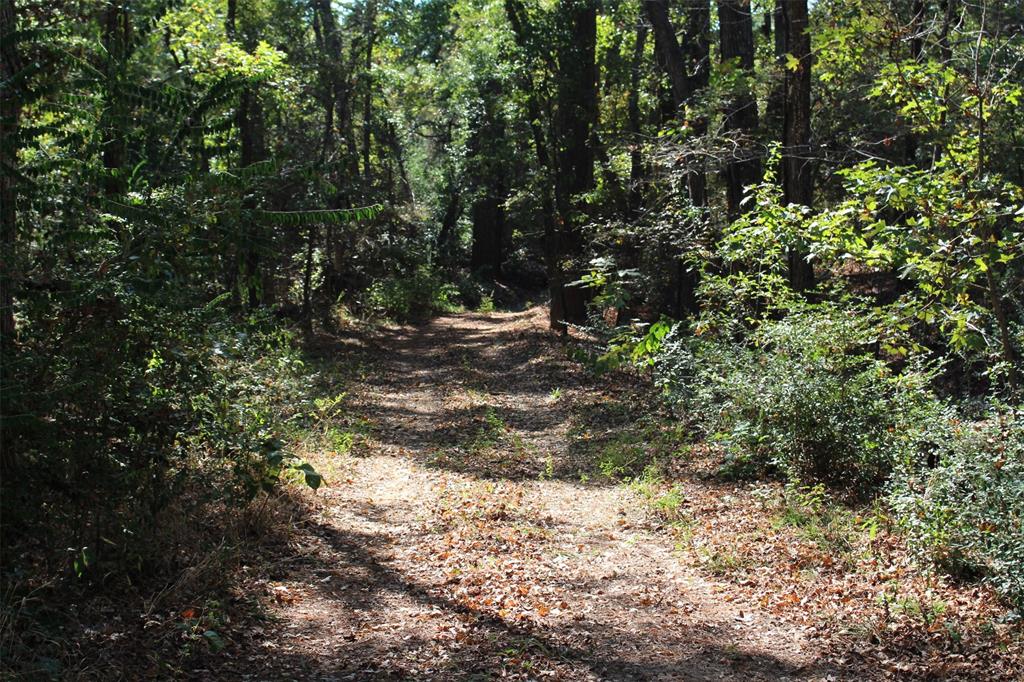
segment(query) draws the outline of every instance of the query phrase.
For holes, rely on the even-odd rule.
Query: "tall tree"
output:
[[[642,202],[641,182],[644,171],[643,164],[641,137],[642,126],[640,104],[642,67],[648,32],[648,24],[638,20],[630,69],[630,82],[628,98],[628,124],[630,159],[630,168],[628,202],[628,209],[631,216],[637,212]]]
[[[667,0],[645,0],[645,9],[653,27],[660,59],[670,81],[673,101],[678,116],[687,116],[684,106],[708,86],[710,75],[709,53],[710,5],[704,0],[697,0],[687,6],[684,18],[683,47],[677,40],[676,31],[671,22]],[[689,270],[681,254],[676,260],[672,296],[675,315],[695,312],[697,308],[695,293],[698,283],[696,271]],[[706,176],[701,158],[686,158],[686,181],[688,198],[692,206],[701,209],[707,206]],[[687,121],[694,137],[706,134],[707,121],[697,114],[693,120]]]
[[[260,250],[262,238],[262,227],[250,217],[257,204],[257,198],[249,192],[243,200],[242,224],[237,245],[236,269],[231,275],[238,300],[243,307],[258,306],[263,300],[264,286],[260,261]],[[239,163],[241,168],[249,168],[254,164],[267,158],[266,142],[264,136],[264,111],[258,90],[254,85],[242,89],[235,113],[235,120],[239,136]],[[226,33],[229,40],[240,42],[248,52],[256,48],[256,35],[253,26],[245,25],[240,32],[238,28],[238,0],[228,0],[226,20]]]
[[[754,70],[754,42],[751,0],[719,0],[718,5],[721,62],[740,72],[725,105],[725,131],[733,136],[734,150],[726,165],[724,175],[726,183],[727,213],[730,222],[738,217],[744,187],[758,181],[761,171],[760,156],[753,150],[752,137],[758,126],[758,116],[757,103],[750,86]]]
[[[500,111],[501,86],[497,78],[489,78],[480,87],[480,103],[471,125],[472,130],[468,144],[467,152],[477,195],[471,208],[472,230],[471,268],[490,277],[500,277],[504,254],[505,212],[504,208],[505,194],[504,164],[506,160],[502,150],[505,134],[505,123]]]
[[[812,59],[807,0],[781,0],[786,60],[783,135],[783,194],[786,204],[797,204],[810,207],[813,203],[813,163],[811,145],[811,77]],[[792,287],[800,292],[814,287],[814,270],[804,251],[794,246],[788,256],[789,280]]]
[[[17,194],[15,175],[17,167],[17,147],[15,141],[18,135],[21,116],[21,97],[17,89],[15,76],[22,71],[23,65],[17,46],[12,37],[16,28],[17,13],[14,0],[0,0],[0,33],[5,39],[0,42],[0,247],[3,251],[0,255],[0,344],[6,345],[12,342],[15,331],[13,277],[14,260],[16,252],[17,216],[16,210]]]
[[[598,109],[598,78],[596,58],[597,24],[597,6],[595,0],[560,0],[559,15],[565,23],[557,53],[558,71],[556,129],[558,138],[557,171],[563,182],[562,191],[557,194],[560,200],[558,234],[553,245],[555,266],[552,287],[552,318],[577,323],[586,320],[586,292],[582,287],[569,285],[582,273],[574,266],[564,267],[565,262],[573,263],[581,257],[584,248],[579,196],[594,189],[595,131]]]
[[[544,240],[544,253],[550,299],[549,324],[552,329],[564,331],[562,288],[563,280],[559,273],[559,224],[563,221],[557,213],[562,205],[562,179],[555,167],[555,155],[551,145],[553,141],[553,124],[543,105],[540,87],[533,74],[541,70],[545,60],[541,58],[535,46],[536,38],[534,28],[529,22],[521,0],[505,0],[504,5],[506,17],[512,30],[514,40],[524,59],[526,68],[520,69],[518,75],[520,87],[526,94],[526,111],[540,179],[540,203]]]

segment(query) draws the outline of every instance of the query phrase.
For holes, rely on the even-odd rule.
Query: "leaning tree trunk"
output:
[[[811,72],[812,60],[810,36],[808,30],[808,13],[807,0],[781,0],[786,43],[786,54],[796,60],[794,68],[786,68],[783,137],[783,195],[786,203],[811,206],[813,202],[813,182],[810,138],[811,134]],[[797,291],[806,291],[814,287],[814,272],[805,252],[794,244],[789,253],[788,260],[790,285]]]

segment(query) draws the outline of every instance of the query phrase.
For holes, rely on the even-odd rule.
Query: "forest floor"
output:
[[[319,492],[293,494],[276,512],[288,526],[239,569],[231,622],[218,624],[226,642],[178,667],[181,676],[195,679],[314,680],[417,679],[692,680],[1018,679],[1023,658],[1020,626],[1006,624],[992,595],[977,587],[954,585],[916,570],[880,515],[827,509],[813,491],[786,491],[781,484],[723,478],[708,447],[689,442],[681,426],[641,396],[652,393],[628,375],[595,377],[569,358],[572,344],[545,331],[545,310],[449,315],[417,327],[392,327],[325,343],[321,352],[355,364],[342,405],[355,440],[307,454],[326,478]]]

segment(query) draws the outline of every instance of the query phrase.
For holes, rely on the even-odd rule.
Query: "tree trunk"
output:
[[[256,207],[257,203],[252,193],[248,192],[242,202],[243,220],[237,254],[237,289],[238,301],[242,307],[253,307],[262,303],[264,289],[261,270],[259,246],[262,240],[262,228],[248,216]],[[264,136],[262,104],[255,88],[244,88],[241,94],[235,114],[235,121],[240,136],[240,167],[246,168],[267,158]],[[226,21],[226,33],[231,40],[237,39],[237,0],[229,0]],[[256,48],[251,39],[243,38],[243,45],[248,52]]]
[[[472,132],[467,148],[467,161],[477,197],[471,208],[472,232],[471,267],[486,277],[495,278],[500,277],[504,251],[505,213],[504,208],[505,186],[502,148],[505,136],[505,125],[501,112],[502,93],[500,83],[495,79],[489,79],[480,86],[479,94],[482,105],[479,109],[479,114],[471,117]]]
[[[17,250],[16,202],[18,193],[14,177],[8,171],[0,170],[0,345],[7,347],[13,342],[16,331],[14,308],[13,274]],[[0,90],[0,168],[17,169],[17,150],[15,140],[20,125],[21,109],[21,94],[14,91],[13,78],[23,67],[19,53],[12,41],[4,41],[0,47],[0,80],[4,85]],[[0,35],[10,35],[16,28],[16,9],[14,0],[0,0]]]
[[[364,33],[367,43],[365,51],[364,71],[363,76],[365,87],[363,102],[362,125],[363,176],[364,184],[368,192],[371,179],[371,171],[370,162],[371,150],[373,81],[372,76],[372,58],[376,34],[376,3],[372,0],[368,0],[365,10],[366,18],[364,25]]]
[[[451,238],[451,235],[462,212],[461,194],[459,188],[452,188],[450,192],[444,215],[443,216],[435,247],[441,256]]]
[[[684,24],[684,38],[685,50],[680,46],[669,16],[667,0],[645,0],[645,8],[655,33],[657,49],[672,86],[673,101],[680,118],[686,114],[681,108],[709,83],[710,74],[709,55],[710,10],[707,2],[699,0],[688,7]],[[680,253],[677,259],[672,277],[673,284],[669,299],[673,301],[673,312],[677,317],[696,312],[698,308],[695,294],[698,284],[697,273],[687,268]],[[687,159],[687,192],[691,204],[696,207],[707,206],[706,177],[701,160]],[[702,117],[689,122],[696,136],[706,133],[707,123]]]
[[[689,99],[692,94],[684,55],[671,22],[667,0],[645,0],[645,9],[652,26],[656,41],[656,47],[660,64],[666,72],[671,86],[672,101],[677,110]]]
[[[308,227],[305,260],[303,274],[302,299],[302,322],[304,331],[309,337],[313,332],[312,320],[312,281],[313,259],[318,230],[314,224]]]
[[[648,33],[647,24],[642,22],[638,22],[631,64],[630,81],[630,87],[628,99],[628,124],[630,159],[630,171],[628,201],[628,218],[635,217],[642,203],[642,193],[641,186],[644,173],[642,154],[641,123],[639,100],[641,75],[643,55]]]
[[[505,0],[505,11],[517,45],[524,54],[527,68],[520,70],[519,79],[527,96],[526,105],[539,174],[542,178],[540,191],[541,215],[544,237],[544,254],[550,297],[549,324],[552,329],[564,332],[566,328],[564,321],[561,278],[558,265],[559,241],[558,225],[563,221],[559,211],[562,204],[562,180],[555,165],[557,156],[549,146],[554,143],[555,135],[546,135],[544,122],[547,122],[549,131],[553,130],[553,122],[542,106],[537,87],[531,74],[538,70],[537,60],[530,48],[530,27],[520,0]]]
[[[910,22],[911,38],[909,42],[910,57],[916,62],[920,62],[923,55],[924,37],[925,0],[913,0],[911,10],[913,15]],[[919,142],[918,135],[911,129],[905,136],[904,157],[904,163],[908,165],[916,165]]]
[[[502,200],[492,195],[488,195],[474,202],[472,209],[472,239],[471,266],[474,271],[480,272],[488,278],[500,277],[503,260],[503,235],[505,227],[505,218]]]
[[[131,34],[131,16],[126,6],[120,0],[111,0],[103,12],[102,41],[107,57],[104,64],[106,83],[106,99],[103,115],[103,142],[102,161],[106,174],[104,178],[104,193],[108,196],[115,196],[124,193],[126,186],[123,170],[126,163],[126,143],[124,126],[129,117],[126,102],[119,91],[118,83],[127,58]]]
[[[558,150],[558,169],[564,180],[564,192],[561,197],[559,233],[554,254],[558,275],[554,281],[559,290],[557,297],[561,299],[563,321],[570,323],[583,323],[586,319],[587,291],[581,287],[568,285],[582,274],[578,261],[582,256],[584,248],[581,220],[575,213],[583,211],[577,197],[593,189],[595,182],[593,133],[597,122],[598,102],[598,77],[596,60],[597,10],[595,0],[561,0],[560,7],[571,30],[558,51],[558,111],[556,124],[559,139]]]
[[[758,125],[757,103],[750,89],[748,80],[743,80],[738,89],[732,93],[726,104],[725,115],[725,131],[732,134],[735,141],[734,154],[727,164],[724,172],[727,200],[727,215],[730,222],[740,216],[744,187],[756,183],[761,175],[760,158],[753,148],[753,137]],[[719,14],[721,59],[723,63],[734,63],[735,67],[741,69],[748,79],[754,73],[754,39],[750,0],[719,0],[718,5]]]
[[[773,80],[766,104],[764,128],[766,139],[782,139],[785,102],[786,29],[783,8],[783,0],[776,0],[772,13],[774,33],[772,35],[777,76]],[[782,171],[781,163],[778,169],[780,179]]]
[[[786,54],[796,60],[795,68],[786,68],[783,144],[783,194],[786,203],[811,206],[813,202],[813,182],[810,138],[811,92],[811,72],[812,60],[810,36],[808,30],[808,15],[807,0],[781,0],[786,41]],[[806,291],[814,287],[814,272],[805,252],[794,246],[790,251],[788,260],[790,285],[797,291]]]

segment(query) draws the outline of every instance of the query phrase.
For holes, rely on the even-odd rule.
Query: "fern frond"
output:
[[[384,209],[380,203],[368,206],[349,209],[319,210],[273,211],[257,210],[248,212],[254,220],[263,224],[273,226],[302,227],[320,224],[339,224],[350,222],[370,220],[379,214]]]

